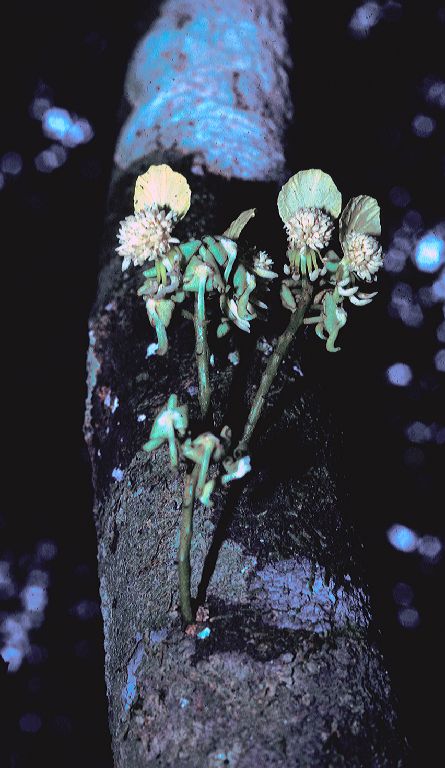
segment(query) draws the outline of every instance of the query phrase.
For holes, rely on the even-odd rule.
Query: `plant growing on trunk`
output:
[[[218,436],[206,430],[193,438],[190,433],[187,407],[180,404],[173,393],[156,417],[144,450],[150,452],[167,443],[172,468],[177,469],[181,461],[187,465],[185,480],[178,559],[180,604],[184,620],[188,625],[194,621],[190,591],[190,554],[195,498],[208,507],[215,488],[224,486],[250,472],[249,445],[278,371],[300,326],[312,324],[330,352],[338,352],[337,337],[348,318],[345,302],[363,306],[371,302],[377,292],[367,293],[364,288],[375,280],[383,263],[382,248],[376,238],[381,234],[379,205],[374,198],[364,195],[352,198],[342,212],[342,197],[331,177],[319,169],[310,169],[294,174],[278,193],[278,211],[285,228],[288,244],[280,289],[281,302],[290,315],[287,326],[281,334],[269,359],[250,408],[240,441],[234,447],[230,428],[225,425]],[[207,304],[216,300],[220,316],[216,337],[224,336],[233,324],[247,333],[259,309],[268,309],[261,298],[261,291],[278,276],[267,253],[256,248],[250,258],[239,241],[244,228],[255,215],[255,209],[243,211],[222,235],[205,235],[182,243],[172,236],[174,226],[189,210],[192,195],[186,179],[166,165],[150,167],[136,182],[133,214],[120,223],[118,252],[123,258],[122,270],[132,263],[137,267],[145,265],[144,280],[138,292],[145,302],[150,323],[157,334],[156,353],[163,356],[168,350],[167,332],[176,304],[186,303],[193,294],[193,311],[185,310],[184,314],[193,320],[198,381],[198,397],[203,421],[211,411],[210,354],[207,330],[208,325]],[[333,248],[335,237],[339,247]]]

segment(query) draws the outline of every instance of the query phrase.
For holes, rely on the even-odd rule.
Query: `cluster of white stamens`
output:
[[[297,249],[307,246],[315,250],[320,250],[328,245],[334,230],[334,223],[329,215],[325,214],[320,208],[311,207],[299,209],[285,224],[285,228],[287,232],[290,248]]]
[[[356,273],[358,277],[369,282],[376,279],[376,274],[381,266],[383,265],[382,248],[376,239],[369,235],[352,232],[346,236],[343,246],[345,255],[348,260],[350,270]]]
[[[154,204],[121,220],[118,236],[120,244],[116,249],[123,258],[122,270],[126,270],[132,261],[135,266],[143,265],[147,260],[161,258],[167,254],[173,243],[179,243],[178,239],[170,237],[176,220],[176,214],[171,210],[160,209]]]
[[[256,274],[261,277],[268,279],[276,277],[278,275],[273,270],[273,260],[269,257],[267,251],[261,250],[256,254],[254,258],[253,269]]]

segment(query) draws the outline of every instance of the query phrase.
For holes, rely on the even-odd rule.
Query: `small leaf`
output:
[[[281,219],[286,223],[293,217],[298,209],[312,207],[322,209],[335,218],[339,216],[341,209],[342,197],[331,176],[318,169],[310,169],[299,172],[290,178],[280,191],[278,198],[278,208]]]
[[[223,234],[227,237],[233,240],[237,240],[239,237],[242,231],[247,224],[255,215],[256,209],[248,209],[240,214],[230,225],[226,231]]]
[[[380,209],[376,200],[369,196],[365,195],[361,195],[350,199],[341,216],[339,224],[340,234],[340,239],[343,240],[351,232],[376,236],[380,236],[381,232],[380,217]]]

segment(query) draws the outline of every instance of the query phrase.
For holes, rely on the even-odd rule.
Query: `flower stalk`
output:
[[[180,604],[181,612],[185,622],[188,624],[192,623],[194,618],[191,605],[191,577],[190,554],[193,526],[193,512],[196,487],[198,479],[200,466],[196,464],[192,472],[187,473],[185,481],[182,508],[182,512],[180,530],[180,538],[178,558],[179,582]]]
[[[198,371],[198,386],[199,390],[198,395],[202,417],[205,418],[209,410],[211,393],[209,373],[209,363],[210,355],[207,338],[207,323],[205,313],[205,288],[208,275],[206,269],[199,279],[199,283],[198,290],[195,297],[194,320],[195,335],[196,339],[195,352]]]
[[[235,456],[246,452],[253,433],[260,417],[270,388],[276,376],[281,363],[297,331],[302,324],[307,309],[311,300],[313,289],[308,281],[304,279],[300,299],[296,311],[292,313],[287,327],[280,337],[276,347],[268,362],[250,409],[242,437],[235,451]]]

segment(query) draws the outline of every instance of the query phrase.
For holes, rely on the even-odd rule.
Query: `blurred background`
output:
[[[65,5],[43,1],[39,4],[17,5],[2,10],[2,110],[0,154],[0,209],[2,213],[3,309],[3,405],[7,426],[4,443],[8,460],[0,519],[0,654],[10,667],[7,675],[1,667],[3,725],[7,725],[0,764],[18,768],[36,764],[112,768],[108,731],[90,471],[82,434],[88,314],[95,295],[98,257],[126,66],[133,46],[158,8],[158,3],[127,2],[122,7],[82,0]],[[443,391],[445,372],[445,72],[443,66],[445,6],[434,2],[394,2],[290,3],[295,120],[287,139],[290,170],[316,166],[330,172],[346,198],[363,192],[376,196],[381,204],[386,258],[378,299],[343,330],[341,355],[327,356],[321,343],[308,334],[313,360],[308,375],[328,378],[333,408],[345,431],[343,466],[350,481],[348,510],[361,531],[368,575],[381,633],[380,640],[399,700],[403,726],[413,746],[413,765],[436,764],[441,737],[441,714],[435,702],[442,650],[445,414]]]

